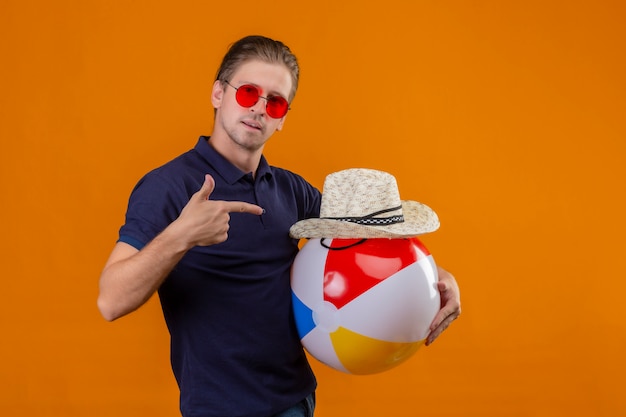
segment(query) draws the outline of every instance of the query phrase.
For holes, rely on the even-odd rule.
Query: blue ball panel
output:
[[[313,311],[302,302],[296,295],[292,290],[292,298],[293,308],[297,330],[299,335],[301,339],[307,335],[316,325],[313,319]]]

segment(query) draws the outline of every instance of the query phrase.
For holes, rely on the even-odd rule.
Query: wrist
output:
[[[181,222],[177,219],[162,231],[155,239],[161,241],[163,245],[175,252],[182,253],[186,252],[196,245],[194,242],[189,239],[190,233],[187,232]]]

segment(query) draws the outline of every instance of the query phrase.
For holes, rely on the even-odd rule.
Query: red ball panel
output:
[[[428,251],[418,239],[368,239],[359,244],[360,239],[333,239],[331,243],[325,266],[323,289],[325,301],[329,301],[338,309],[389,277],[420,259],[429,255]]]

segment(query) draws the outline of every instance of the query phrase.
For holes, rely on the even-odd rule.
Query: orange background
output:
[[[99,273],[115,241],[131,189],[142,174],[194,146],[199,135],[211,133],[212,111],[209,96],[214,74],[228,44],[245,35],[259,33],[285,41],[299,57],[302,70],[301,85],[283,131],[272,137],[265,153],[272,164],[295,170],[320,188],[327,173],[354,166],[386,170],[396,175],[403,197],[422,201],[435,209],[443,222],[440,230],[423,238],[438,262],[456,275],[463,294],[463,316],[436,342],[390,372],[369,376],[348,376],[314,362],[319,381],[317,416],[626,416],[624,352],[626,348],[625,292],[626,66],[626,8],[622,1],[336,1],[159,1],[3,0],[0,6],[1,199],[2,221],[2,286],[0,308],[0,416],[172,416],[178,413],[177,389],[169,367],[168,338],[156,297],[135,313],[112,324],[101,319],[95,304]]]

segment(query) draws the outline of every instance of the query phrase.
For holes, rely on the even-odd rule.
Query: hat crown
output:
[[[402,214],[402,205],[396,180],[394,176],[388,173],[370,169],[359,169],[355,168],[334,173],[327,176],[324,185],[319,218],[361,217],[395,208],[397,209],[385,215]]]

